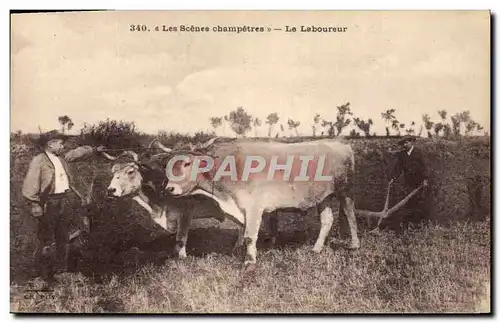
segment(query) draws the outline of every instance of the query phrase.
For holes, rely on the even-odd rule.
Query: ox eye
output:
[[[131,175],[136,171],[134,170],[130,170],[126,173],[129,175]]]
[[[183,165],[186,167],[187,167],[191,165],[191,162],[188,162]]]

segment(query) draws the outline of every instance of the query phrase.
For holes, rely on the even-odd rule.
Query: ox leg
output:
[[[262,210],[256,210],[253,212],[247,213],[246,220],[246,224],[244,238],[246,243],[247,249],[246,258],[244,264],[247,265],[256,263],[257,251],[256,244],[261,223],[262,219]]]
[[[356,249],[360,248],[360,242],[357,233],[357,223],[354,210],[354,201],[351,197],[346,197],[341,199],[340,208],[339,212],[347,218],[347,220],[351,237],[351,241],[348,247],[350,249]]]
[[[187,214],[183,214],[178,217],[178,222],[179,224],[176,236],[176,250],[179,259],[184,259],[187,257],[186,246],[188,237],[188,233],[191,220],[191,216]]]
[[[332,208],[329,206],[325,206],[327,207],[324,207],[320,214],[321,220],[321,229],[313,249],[314,252],[318,253],[322,251],[326,238],[328,235],[331,229],[333,222],[333,215]]]

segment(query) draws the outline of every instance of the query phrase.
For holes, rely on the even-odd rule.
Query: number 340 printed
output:
[[[128,30],[133,31],[150,31],[148,27],[145,25],[130,25],[130,29]]]

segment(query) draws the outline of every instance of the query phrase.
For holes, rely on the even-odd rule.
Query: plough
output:
[[[416,188],[409,194],[406,197],[390,208],[389,207],[390,192],[392,185],[394,181],[392,179],[388,184],[386,198],[384,208],[381,212],[377,212],[365,210],[355,210],[355,213],[359,216],[364,216],[369,219],[374,217],[379,218],[376,228],[370,231],[372,233],[378,232],[381,223],[383,219],[387,219],[390,215],[402,208],[412,197],[418,193],[418,191],[422,189],[423,185],[422,184]]]

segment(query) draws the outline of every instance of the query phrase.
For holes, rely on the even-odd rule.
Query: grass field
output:
[[[490,311],[486,308],[480,308],[482,300],[486,301],[490,272],[490,246],[489,223],[456,223],[451,227],[433,226],[426,228],[411,228],[399,236],[392,232],[383,232],[379,235],[362,234],[362,249],[353,253],[337,247],[334,241],[320,256],[311,252],[309,243],[283,246],[273,249],[265,248],[261,251],[258,268],[250,275],[244,275],[240,268],[240,258],[225,253],[212,253],[203,257],[191,256],[184,260],[168,260],[163,264],[143,264],[139,266],[129,265],[131,272],[101,278],[98,282],[81,274],[63,274],[53,293],[39,294],[23,292],[23,288],[12,285],[12,309],[16,311],[47,312],[143,312],[196,313],[249,312],[284,313],[309,312],[332,313],[354,312],[363,313],[396,312],[443,312],[448,313]],[[204,239],[203,229],[197,229],[192,236]],[[38,287],[35,279],[33,287]]]
[[[40,281],[32,277],[31,266],[35,225],[20,194],[20,185],[32,155],[11,156],[11,310],[15,312],[89,312],[220,313],[225,312],[316,313],[444,312],[489,312],[490,260],[490,213],[470,217],[466,178],[479,175],[489,180],[489,151],[478,151],[454,144],[425,143],[432,169],[434,197],[434,223],[398,232],[386,229],[377,234],[368,234],[369,224],[361,218],[359,222],[362,249],[352,252],[343,249],[335,223],[329,245],[321,254],[314,254],[311,249],[319,229],[319,219],[310,214],[304,218],[294,214],[285,214],[280,219],[280,234],[277,245],[271,249],[264,226],[259,244],[258,266],[254,272],[246,274],[241,270],[242,254],[233,253],[231,248],[236,238],[235,226],[228,222],[220,224],[213,220],[197,220],[188,240],[188,258],[181,261],[173,258],[173,238],[165,236],[152,224],[137,216],[138,209],[129,200],[110,202],[100,199],[109,179],[109,164],[99,161],[75,164],[75,171],[82,176],[80,184],[82,190],[92,175],[98,175],[94,194],[102,210],[95,216],[92,242],[80,265],[81,272],[62,274],[52,293],[27,292],[40,286]],[[379,141],[371,143],[359,142],[353,144],[357,155],[356,199],[358,208],[380,210],[383,205],[385,180],[378,151],[388,148],[389,143]],[[485,186],[483,198],[488,201],[490,189]],[[489,211],[489,200],[482,209]],[[401,197],[400,193],[394,195],[393,200]],[[147,235],[151,238],[139,242]],[[130,248],[135,245],[143,249]]]

